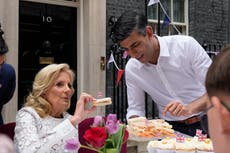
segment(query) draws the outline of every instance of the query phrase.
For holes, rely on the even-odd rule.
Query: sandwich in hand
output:
[[[93,102],[93,106],[103,106],[112,104],[112,101],[110,97],[105,97],[107,98],[102,98],[94,100]]]

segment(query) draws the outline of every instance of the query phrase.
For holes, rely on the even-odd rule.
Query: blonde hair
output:
[[[29,106],[35,109],[35,111],[41,116],[39,117],[44,117],[51,114],[52,109],[51,111],[51,106],[49,102],[43,98],[43,96],[46,92],[53,84],[61,72],[65,72],[70,75],[71,84],[73,84],[74,78],[75,77],[74,72],[70,69],[68,64],[62,63],[64,64],[52,64],[47,66],[43,68],[36,74],[33,84],[32,91],[26,99],[24,106]],[[74,93],[74,89],[72,87],[72,89]],[[70,108],[70,103],[69,106]]]

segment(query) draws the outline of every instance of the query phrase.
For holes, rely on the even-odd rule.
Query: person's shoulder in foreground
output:
[[[13,142],[7,135],[1,134],[0,135],[0,153],[16,153]]]
[[[229,46],[227,47],[226,47],[216,56],[207,73],[206,81],[205,83],[208,95],[210,99],[207,110],[208,118],[209,130],[211,138],[213,142],[214,148],[214,152],[217,153],[225,153],[229,152],[230,136],[230,83],[229,85],[230,79],[230,46]]]

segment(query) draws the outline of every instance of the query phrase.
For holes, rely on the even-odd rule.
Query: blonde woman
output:
[[[17,151],[21,153],[38,152],[38,153],[53,152],[58,152],[63,153],[66,140],[73,138],[78,138],[78,124],[85,118],[87,114],[92,112],[95,107],[85,110],[85,104],[92,101],[94,98],[90,95],[83,93],[81,94],[76,106],[75,110],[74,115],[71,115],[66,112],[70,106],[71,98],[74,92],[73,86],[72,86],[74,79],[74,74],[67,64],[52,64],[45,67],[38,72],[35,78],[33,85],[32,91],[27,98],[24,107],[18,111],[16,118],[16,123],[14,140]]]

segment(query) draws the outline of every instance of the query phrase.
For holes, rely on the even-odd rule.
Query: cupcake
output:
[[[175,149],[175,145],[176,141],[175,139],[165,138],[166,139],[161,139],[163,140],[159,141],[157,152],[158,153],[174,153]]]
[[[205,139],[201,141],[198,141],[196,145],[197,151],[197,153],[214,153],[213,149],[213,145],[211,140],[208,138]]]
[[[178,141],[175,143],[176,149],[176,153],[195,153],[196,151],[195,143],[193,142],[192,138],[185,138],[184,141]]]
[[[158,150],[160,141],[155,140],[153,141],[149,141],[148,145],[147,146],[148,153],[157,153],[157,148]]]

